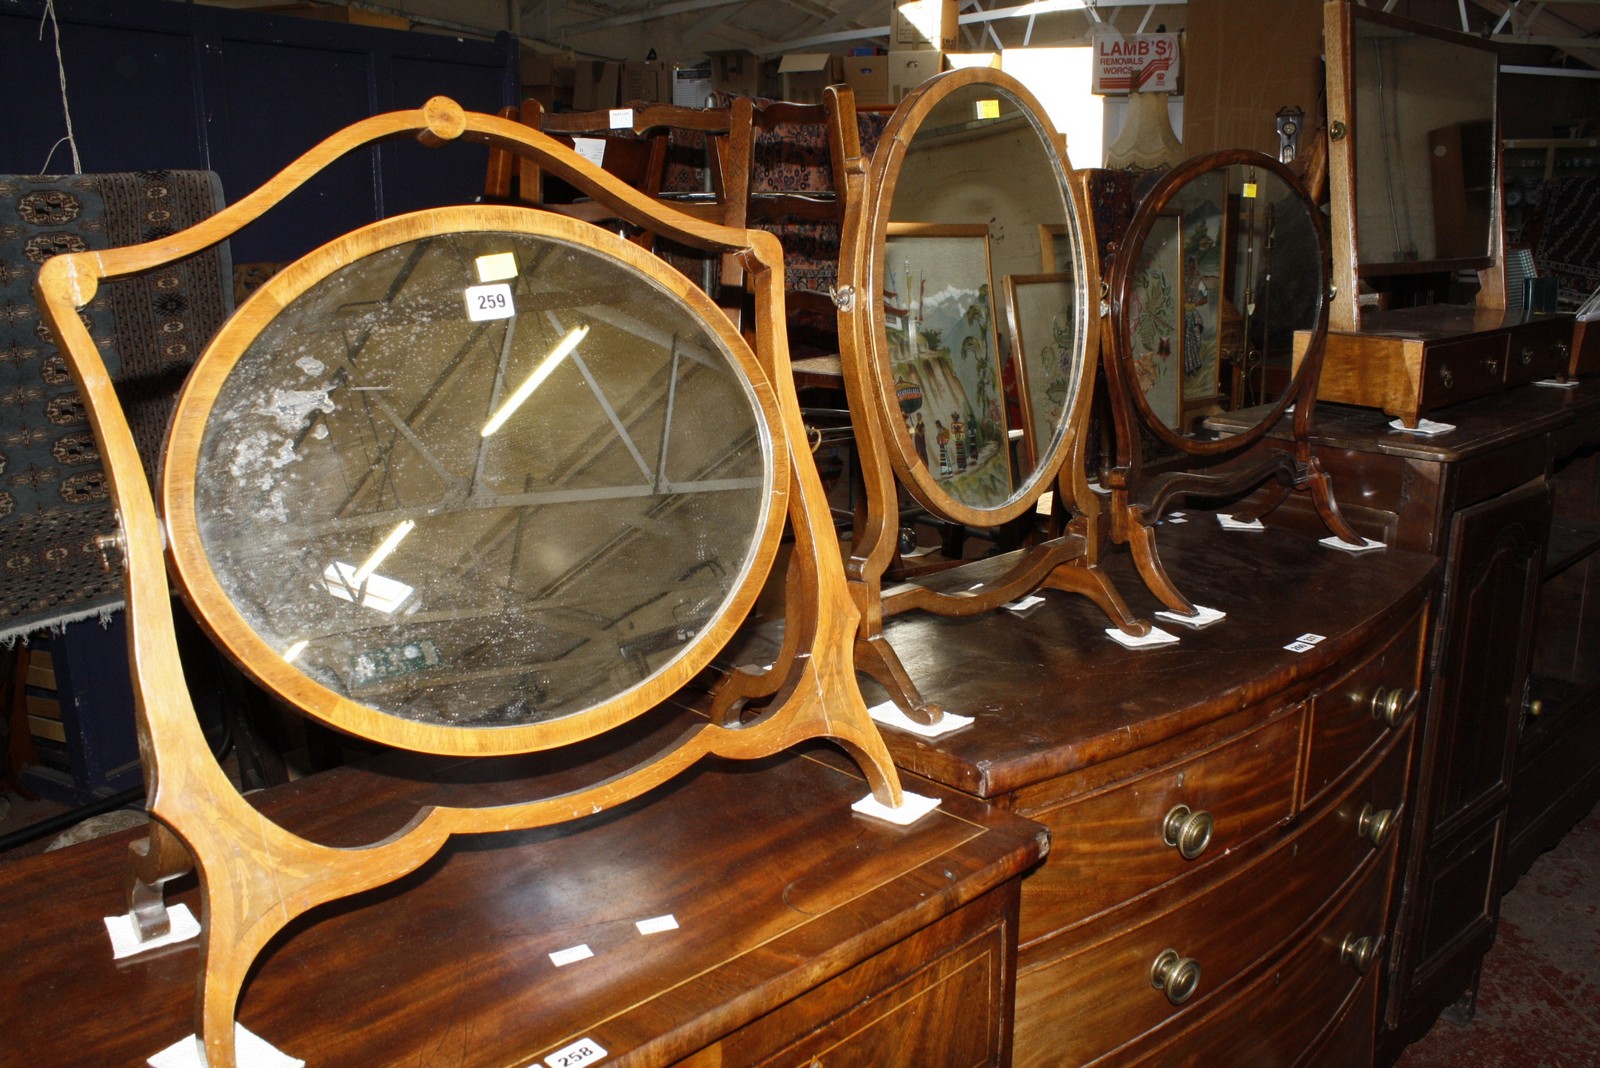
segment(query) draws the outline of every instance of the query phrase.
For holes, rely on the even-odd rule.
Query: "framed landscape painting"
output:
[[[976,507],[996,507],[1011,497],[1013,483],[997,327],[990,275],[988,227],[984,226],[889,222],[886,239],[883,314],[894,387],[904,424],[917,454],[942,489],[961,502]]]

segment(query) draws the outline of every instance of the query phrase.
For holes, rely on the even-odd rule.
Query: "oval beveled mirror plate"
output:
[[[1016,513],[1052,479],[1062,459],[1068,421],[1082,387],[1086,339],[1086,272],[1080,228],[1066,192],[1062,162],[1027,91],[999,71],[975,70],[945,75],[925,85],[893,132],[905,151],[875,168],[876,263],[882,323],[874,326],[874,374],[888,417],[896,469],[923,503],[952,519],[1000,522]]]
[[[237,355],[207,354],[232,366],[209,374],[216,390],[193,448],[194,515],[200,545],[221,592],[260,643],[331,693],[390,717],[442,727],[509,728],[576,715],[634,690],[679,660],[750,582],[753,565],[765,572],[774,525],[774,413],[769,394],[758,395],[734,351],[685,300],[637,268],[571,240],[539,233],[448,229],[418,237],[391,226],[396,239],[380,248],[321,249],[322,276],[285,283],[284,306],[256,329],[226,337]]]
[[[1120,322],[1126,377],[1133,383],[1146,420],[1194,443],[1217,438],[1206,418],[1223,412],[1262,407],[1263,416],[1285,401],[1293,386],[1295,334],[1317,328],[1328,281],[1325,248],[1310,204],[1288,178],[1264,165],[1221,161],[1215,165],[1177,171],[1150,191],[1154,213],[1147,233],[1131,232],[1125,250],[1129,274],[1123,288]]]

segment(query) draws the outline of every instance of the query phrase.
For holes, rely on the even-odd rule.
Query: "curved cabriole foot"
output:
[[[1137,569],[1147,588],[1165,605],[1172,611],[1191,616],[1197,613],[1196,607],[1170,580],[1159,558],[1154,529],[1141,523],[1130,525],[1129,543]]]
[[[1134,636],[1142,636],[1150,632],[1151,624],[1134,616],[1126,603],[1107,575],[1100,568],[1070,564],[1054,569],[1041,586],[1083,596],[1091,599],[1122,632]]]
[[[1308,488],[1320,518],[1328,529],[1342,541],[1356,545],[1365,545],[1365,539],[1355,531],[1344,518],[1337,501],[1332,492],[1331,477],[1313,456],[1308,466],[1307,478]]]
[[[1280,473],[1280,477],[1259,494],[1258,498],[1252,503],[1234,510],[1232,514],[1237,521],[1245,523],[1261,520],[1274,511],[1287,500],[1292,490],[1292,483]]]
[[[918,723],[929,726],[935,725],[943,718],[943,710],[940,706],[926,701],[910,678],[897,654],[881,634],[868,638],[858,638],[855,643],[855,669],[866,674],[884,688],[897,707],[909,718]]]

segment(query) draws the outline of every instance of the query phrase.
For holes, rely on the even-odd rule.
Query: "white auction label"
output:
[[[584,137],[573,137],[573,149],[580,157],[599,167],[603,164],[606,143],[604,138]]]
[[[591,1038],[585,1037],[549,1055],[544,1062],[547,1068],[577,1068],[577,1066],[594,1064],[607,1057],[607,1051]]]
[[[632,127],[634,123],[634,113],[632,108],[620,108],[618,109],[609,109],[609,126],[613,129],[623,129]]]
[[[593,957],[593,951],[585,944],[580,944],[569,948],[550,953],[549,957],[554,965],[559,967]]]
[[[464,293],[469,321],[480,321],[510,318],[516,314],[511,288],[508,283],[501,282],[467,287]]]
[[[636,921],[636,928],[641,935],[648,935],[677,929],[679,925],[672,913],[662,916]]]
[[[475,261],[479,283],[488,283],[513,278],[518,274],[515,255],[512,251],[478,256]]]

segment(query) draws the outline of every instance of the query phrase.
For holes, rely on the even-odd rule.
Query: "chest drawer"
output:
[[[1423,635],[1423,616],[1421,611],[1392,641],[1336,682],[1315,695],[1311,704],[1306,767],[1301,808],[1309,807],[1375,747],[1383,743],[1412,718],[1418,705]]]
[[[1370,868],[1284,962],[1241,990],[1223,1010],[1208,1017],[1203,1028],[1180,1033],[1150,1053],[1127,1061],[1139,1065],[1218,1065],[1291,1066],[1303,1060],[1307,1036],[1321,1035],[1332,1023],[1337,1033],[1328,1035],[1318,1062],[1344,1066],[1371,1063],[1373,1035],[1370,1005],[1387,941],[1383,936],[1386,878],[1394,854],[1391,846],[1382,864]]]
[[[1426,347],[1418,387],[1420,410],[1430,410],[1498,392],[1504,380],[1508,353],[1508,334],[1494,333],[1465,340],[1431,344]]]
[[[1159,1028],[1179,1027],[1254,966],[1289,942],[1350,879],[1380,865],[1375,854],[1391,857],[1393,832],[1403,799],[1412,731],[1404,726],[1368,773],[1358,778],[1317,817],[1284,837],[1271,851],[1211,888],[1152,916],[1104,926],[1109,936],[1084,948],[1085,928],[1023,951],[1018,975],[1016,1044],[1017,1064],[1085,1063],[1103,1055],[1114,1055],[1129,1043]],[[1160,988],[1154,983],[1158,960],[1176,958],[1173,977]],[[1197,971],[1197,978],[1185,998],[1183,988]],[[1061,1020],[1073,1020],[1071,1029],[1058,1026]]]
[[[1179,876],[1200,869],[1292,814],[1294,773],[1303,715],[1295,709],[1213,748],[1046,811],[1018,810],[1051,829],[1052,847],[1046,863],[1023,880],[1021,941],[1025,945],[1102,912]]]
[[[1569,368],[1572,334],[1572,323],[1563,321],[1522,326],[1511,335],[1506,374],[1506,384],[1522,384],[1565,374]]]

